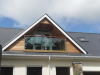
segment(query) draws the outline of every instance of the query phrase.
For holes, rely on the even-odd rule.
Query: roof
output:
[[[94,56],[100,56],[100,34],[94,33],[89,33],[75,32],[67,32],[74,40],[75,41],[85,50],[89,53],[87,54],[92,54]],[[89,41],[87,42],[83,42],[79,41],[77,37],[84,37]]]
[[[99,47],[100,43],[100,34],[94,33],[89,33],[75,32],[65,32],[75,41],[85,50],[86,50],[89,56],[100,56],[100,45]],[[9,28],[0,28],[0,44],[4,45],[13,38],[19,33],[22,31],[23,31],[23,29]],[[84,37],[90,42],[82,42],[77,39],[77,37]],[[67,55],[65,54],[70,55],[75,55],[75,54],[59,53],[61,54],[57,53],[53,53],[53,54],[58,55]],[[16,52],[14,52],[10,52],[4,51],[3,54],[12,54]],[[38,54],[42,54],[46,55],[46,53],[32,53],[34,54],[31,53],[27,53],[29,54],[30,54],[34,55],[33,54],[37,55]],[[23,52],[19,53],[21,52],[17,52],[15,53],[18,54],[16,53],[21,54],[26,54],[26,53],[21,53]],[[82,54],[77,54],[76,55],[80,56],[84,55]],[[51,54],[50,52],[49,54]]]
[[[11,28],[4,28],[0,27],[0,44],[3,46],[13,38],[23,30],[24,29]]]

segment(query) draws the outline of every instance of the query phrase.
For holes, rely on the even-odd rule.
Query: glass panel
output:
[[[25,37],[25,49],[33,49],[33,37]]]
[[[52,38],[52,50],[65,50],[65,39],[57,38]]]
[[[43,37],[42,40],[42,49],[45,50],[50,50],[49,43],[49,37]],[[43,36],[49,36],[49,34],[43,34]]]
[[[1,74],[0,75],[13,75],[13,67],[1,67]]]
[[[41,37],[35,37],[34,40],[35,40],[34,43],[35,48],[33,49],[41,50],[41,44],[42,46],[41,40],[42,42]]]
[[[50,48],[49,47],[49,42],[50,44],[49,39],[48,37],[43,37],[42,40],[42,49],[45,50],[49,50]]]
[[[65,39],[59,38],[43,37],[39,36],[40,37],[25,37],[25,49],[29,49],[40,50],[65,50]],[[45,35],[44,34],[44,36],[45,36]]]
[[[27,67],[27,75],[42,75],[42,67]]]
[[[56,75],[70,75],[70,68],[68,67],[56,67]],[[79,75],[78,73],[77,75]]]

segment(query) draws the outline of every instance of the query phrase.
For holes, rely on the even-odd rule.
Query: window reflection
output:
[[[48,37],[47,35],[47,38],[44,34],[45,37],[37,36],[39,37],[25,37],[25,49],[29,49],[40,50],[65,50],[65,39],[60,38],[56,38]]]

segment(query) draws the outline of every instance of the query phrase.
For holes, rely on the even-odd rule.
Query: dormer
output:
[[[20,33],[14,38],[10,41],[4,46],[3,51],[5,50],[6,51],[10,51],[8,50],[15,51],[31,52],[54,52],[59,53],[57,52],[62,53],[82,53],[86,54],[86,51],[73,40],[65,31],[46,14],[43,16],[34,23]]]

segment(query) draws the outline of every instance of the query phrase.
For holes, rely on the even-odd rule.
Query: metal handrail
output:
[[[25,35],[23,36],[28,36],[39,37],[47,37],[58,38],[65,38],[63,39],[67,38],[65,37],[54,36],[43,36],[31,35]]]

